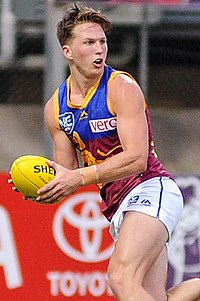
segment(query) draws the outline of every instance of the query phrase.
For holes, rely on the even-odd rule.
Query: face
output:
[[[102,28],[99,24],[93,23],[83,23],[75,26],[73,34],[74,34],[74,38],[70,42],[68,45],[63,46],[63,52],[65,56],[69,61],[72,69],[74,68],[85,77],[90,78],[98,77],[103,73],[105,61],[106,60],[108,47],[107,46],[107,40],[104,32]]]

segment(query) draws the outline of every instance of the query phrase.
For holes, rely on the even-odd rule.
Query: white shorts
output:
[[[125,198],[112,218],[110,226],[110,232],[115,242],[118,238],[120,229],[124,218],[125,212],[130,211],[135,211],[144,213],[150,216],[158,218],[165,226],[169,234],[169,239],[173,231],[181,216],[183,208],[183,198],[180,190],[175,182],[167,177],[156,177],[145,181],[137,186],[132,190],[128,194]]]

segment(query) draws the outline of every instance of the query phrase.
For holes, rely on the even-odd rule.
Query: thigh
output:
[[[121,226],[123,222],[125,212],[134,212],[132,211],[140,212],[159,219],[165,226],[168,230],[169,238],[170,239],[171,234],[180,218],[182,212],[183,206],[183,199],[180,190],[174,181],[166,177],[157,177],[143,182],[130,191],[123,201],[114,215],[111,221],[110,228],[110,232],[114,240],[116,241],[121,230]]]
[[[134,282],[142,283],[145,275],[150,269],[163,249],[168,238],[168,233],[165,227],[158,219],[139,212],[127,212],[122,223],[118,239],[112,256],[110,261],[109,268],[110,272],[112,272],[112,269],[119,272],[123,271],[124,277],[127,277],[127,282],[133,283]]]

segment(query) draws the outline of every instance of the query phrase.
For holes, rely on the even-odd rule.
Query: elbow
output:
[[[143,173],[147,170],[147,157],[145,156],[140,156],[139,158],[138,156],[137,163],[137,172],[138,174]]]

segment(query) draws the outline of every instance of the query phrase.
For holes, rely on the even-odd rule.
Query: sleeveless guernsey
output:
[[[122,149],[117,132],[116,126],[117,120],[116,116],[113,114],[109,98],[109,86],[113,79],[119,74],[126,74],[134,80],[130,74],[122,71],[116,71],[107,65],[102,76],[90,90],[86,96],[82,105],[77,105],[70,102],[69,95],[70,80],[71,76],[61,84],[54,94],[54,103],[55,117],[60,127],[70,139],[76,148],[80,151],[84,166],[88,166],[100,163],[112,156],[122,151]],[[155,154],[150,120],[148,108],[145,102],[145,111],[148,123],[149,139],[149,149],[147,169],[143,174],[129,176],[123,179],[98,185],[100,189],[100,193],[102,198],[102,211],[106,218],[110,221],[112,217],[125,197],[135,186],[148,179],[159,176],[166,176],[172,178],[170,174],[165,170],[162,164],[158,159]]]

